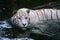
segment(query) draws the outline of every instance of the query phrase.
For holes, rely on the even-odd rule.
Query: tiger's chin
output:
[[[21,26],[21,25],[17,27],[21,28],[21,30],[25,31],[25,29],[26,31],[29,26]]]
[[[28,29],[26,28],[20,28],[24,31]]]

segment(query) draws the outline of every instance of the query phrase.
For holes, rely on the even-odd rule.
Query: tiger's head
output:
[[[27,8],[23,8],[18,10],[17,10],[16,14],[14,14],[11,18],[12,23],[17,26],[22,28],[23,30],[27,28],[29,25],[30,18],[29,17],[29,10]]]

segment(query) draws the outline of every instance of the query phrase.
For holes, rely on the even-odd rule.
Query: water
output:
[[[47,27],[47,25],[46,24],[42,24],[40,25],[40,29],[35,29],[34,27],[31,31],[31,33],[39,34],[39,35],[47,35],[45,37],[47,36],[53,37],[59,40],[60,37],[60,31],[59,30],[60,30],[60,27],[57,24],[52,24]],[[34,38],[37,38],[36,35],[33,34],[34,35],[34,38],[30,38],[30,37],[17,37],[17,38],[13,38],[10,35],[9,37],[6,37],[9,33],[11,30],[10,31],[9,30],[7,30],[7,35],[2,35],[5,34],[5,32],[6,30],[5,29],[11,29],[13,27],[5,20],[4,21],[0,21],[0,40],[36,40]],[[44,25],[43,27],[42,25]],[[13,33],[16,34],[16,33]],[[46,27],[44,28],[44,27]],[[31,35],[33,37],[32,35]],[[44,38],[42,37],[44,39]],[[58,26],[58,27],[57,27]],[[9,32],[8,32],[9,31]],[[16,32],[16,31],[15,31]],[[28,34],[29,35],[29,34]],[[23,35],[22,36],[23,36]],[[41,39],[41,38],[40,39]]]
[[[0,21],[0,40],[34,40],[34,39],[26,37],[27,38],[23,37],[25,38],[13,38],[3,37],[3,35],[5,32],[6,31],[2,29],[11,29],[12,27],[5,19],[4,21]]]
[[[12,28],[12,26],[10,24],[9,25],[7,21],[0,21],[0,28]]]
[[[33,40],[35,39],[27,38],[12,38],[14,39],[10,38],[6,38],[2,37],[1,40]]]

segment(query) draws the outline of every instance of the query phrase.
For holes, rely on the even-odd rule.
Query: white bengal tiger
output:
[[[43,23],[48,21],[49,22],[49,20],[53,20],[51,21],[50,22],[56,21],[55,22],[59,21],[60,17],[60,10],[54,9],[45,9],[33,10],[26,8],[22,8],[18,10],[17,10],[16,14],[14,14],[11,18],[11,20],[13,24],[18,26],[24,29],[25,28],[27,28],[31,26],[32,28],[32,26],[36,26],[37,24],[41,25],[38,23]]]

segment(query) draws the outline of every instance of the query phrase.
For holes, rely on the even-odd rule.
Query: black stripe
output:
[[[39,22],[40,20],[40,18],[38,12],[36,12],[38,16]]]
[[[51,14],[51,20],[53,20],[52,15],[52,10],[50,10]]]
[[[45,19],[45,12],[43,8],[43,13],[44,11],[43,15]]]
[[[42,21],[44,22],[44,15],[42,11],[41,12],[43,19]],[[43,10],[42,8],[41,10]]]
[[[58,11],[56,9],[56,14],[57,20],[59,20],[58,15]]]
[[[45,19],[45,12],[43,8],[43,13],[44,11],[43,15]],[[44,19],[44,21],[45,21],[45,20]]]
[[[47,17],[48,10],[46,14],[45,10],[44,9],[44,15],[46,19],[47,22],[48,20],[48,15]],[[47,9],[46,8],[46,10],[47,10]]]

